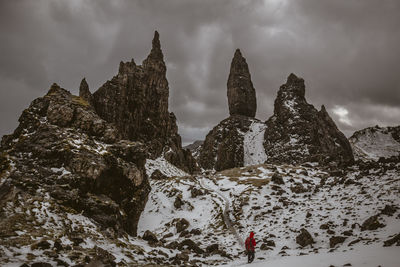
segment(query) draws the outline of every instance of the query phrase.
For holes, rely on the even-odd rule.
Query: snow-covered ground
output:
[[[253,263],[247,264],[246,259],[235,261],[226,266],[238,266],[261,267],[290,267],[294,266],[299,267],[313,267],[336,266],[376,267],[378,266],[387,267],[399,267],[399,247],[394,247],[384,248],[378,245],[372,245],[370,246],[356,246],[351,250],[343,252],[322,253],[309,255],[297,256],[290,256],[273,258],[266,260],[258,260],[257,257]]]
[[[264,139],[264,135],[266,127],[265,123],[257,121],[253,121],[248,132],[244,136],[244,142],[243,146],[244,150],[244,166],[255,165],[263,163],[267,160],[267,158],[263,144]]]

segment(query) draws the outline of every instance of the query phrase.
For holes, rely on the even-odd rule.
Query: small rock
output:
[[[384,245],[383,245],[384,247],[391,246],[395,243],[396,243],[396,246],[400,246],[400,233],[396,235],[392,238],[385,241],[384,240]]]
[[[384,209],[382,209],[381,214],[389,216],[393,216],[393,214],[397,211],[397,207],[393,205],[385,205]]]
[[[186,219],[182,218],[180,218],[176,223],[176,228],[178,233],[184,231],[182,230],[186,230],[189,226],[189,223]]]
[[[272,175],[271,180],[272,182],[276,184],[285,184],[283,179],[281,175],[278,173],[276,172]]]
[[[375,230],[379,228],[385,227],[386,225],[380,223],[378,219],[378,215],[373,215],[375,216],[372,216],[365,221],[363,223],[361,226],[361,231],[370,230]]]
[[[184,204],[184,203],[180,197],[178,196],[177,196],[174,202],[174,206],[176,209],[180,209]]]
[[[207,245],[206,252],[211,253],[217,251],[218,251],[219,247],[219,245],[217,244],[212,244],[208,246]]]
[[[51,246],[51,244],[46,240],[42,240],[38,242],[31,245],[31,250],[39,249],[46,250],[44,249],[49,249]]]
[[[166,180],[168,177],[161,172],[161,171],[157,169],[151,174],[150,179],[153,180]]]
[[[158,240],[155,234],[148,230],[146,230],[142,237],[143,239],[144,240],[155,243],[156,242],[158,242]]]
[[[330,240],[330,248],[334,248],[337,244],[343,243],[346,239],[346,237],[342,236],[333,236],[335,237],[331,237]]]
[[[310,245],[314,243],[314,241],[310,233],[304,228],[303,228],[299,231],[301,232],[296,238],[296,243],[300,245],[302,247],[306,247],[304,246]]]

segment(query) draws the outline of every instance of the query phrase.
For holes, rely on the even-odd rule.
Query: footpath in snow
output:
[[[256,165],[264,163],[267,159],[264,148],[263,144],[264,138],[264,134],[266,126],[263,122],[253,121],[248,132],[244,135],[244,166]]]
[[[347,264],[352,264],[347,266],[368,267],[375,267],[379,266],[386,267],[399,267],[399,247],[383,247],[379,245],[372,245],[370,246],[360,246],[351,251],[315,254],[300,256],[289,256],[277,258],[275,257],[270,260],[257,260],[257,251],[255,262],[248,264],[245,259],[239,260],[225,266],[238,266],[261,267],[290,267],[294,266],[299,267],[327,267],[331,265],[334,266],[344,266]]]

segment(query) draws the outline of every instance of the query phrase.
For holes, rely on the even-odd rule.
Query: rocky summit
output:
[[[256,100],[256,93],[251,80],[251,77],[246,59],[242,56],[241,51],[237,49],[232,60],[231,65],[230,72],[227,84],[227,92],[229,108],[229,115],[241,115],[251,117],[255,117],[257,105]]]
[[[354,160],[350,144],[342,132],[339,131],[334,122],[330,117],[323,105],[320,111],[316,110],[313,105],[307,103],[305,96],[305,89],[304,80],[291,73],[285,84],[281,86],[274,104],[274,114],[266,121],[266,125],[264,146],[268,158],[268,162],[275,162],[295,164],[305,162],[317,162],[321,164],[341,165],[352,164]]]
[[[115,124],[124,139],[143,142],[147,146],[152,158],[163,156],[173,164],[190,173],[196,170],[196,164],[189,151],[182,148],[181,142],[181,138],[178,133],[175,114],[168,112],[169,85],[166,76],[166,66],[163,59],[163,55],[160,44],[158,31],[156,31],[153,39],[151,52],[141,65],[136,65],[133,59],[129,62],[121,62],[119,68],[118,74],[101,86],[93,95],[94,106],[97,113],[102,118],[108,122]]]
[[[38,208],[39,203],[47,203],[45,208],[49,216],[53,213],[81,214],[91,219],[100,225],[102,229],[118,235],[125,233],[136,235],[139,217],[145,206],[150,188],[144,167],[146,154],[144,145],[123,139],[116,128],[99,117],[91,105],[81,97],[75,96],[54,83],[45,96],[34,100],[19,118],[20,124],[13,134],[4,136],[1,145],[1,165],[0,208],[8,202],[28,213],[23,216],[17,212],[9,215],[2,213],[0,224],[2,238],[22,228],[29,229],[31,236],[44,236],[43,231],[51,231],[44,227],[35,228],[34,217],[36,212],[26,210]],[[25,243],[29,244],[29,239]]]

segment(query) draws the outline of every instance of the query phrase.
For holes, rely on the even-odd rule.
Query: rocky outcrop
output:
[[[372,127],[369,127],[355,132],[349,139],[349,141],[352,147],[354,155],[357,160],[368,161],[376,161],[382,158],[398,157],[400,154],[400,126],[394,127],[383,127],[376,126]]]
[[[89,87],[87,83],[85,78],[83,78],[80,84],[79,92],[79,96],[84,100],[88,102],[88,104],[94,107],[94,104],[93,97],[89,89]]]
[[[251,117],[255,117],[257,105],[256,100],[256,93],[251,80],[251,76],[249,70],[246,60],[242,55],[240,50],[237,49],[232,60],[231,65],[230,72],[227,84],[227,92],[229,108],[229,115],[241,115]]]
[[[305,98],[305,89],[304,80],[291,73],[285,84],[281,86],[274,104],[274,115],[266,121],[267,126],[264,145],[268,158],[268,162],[297,164],[304,162],[318,162],[322,164],[344,165],[353,163],[354,159],[350,145],[347,139],[342,132],[340,132],[323,105],[319,112],[312,105],[308,104]]]
[[[95,109],[99,116],[108,122],[115,124],[124,139],[143,142],[148,147],[151,157],[155,158],[164,155],[167,160],[186,171],[191,173],[196,170],[196,164],[189,151],[182,149],[181,142],[181,138],[178,133],[175,114],[168,112],[169,85],[166,76],[166,66],[163,59],[163,55],[160,44],[158,32],[155,32],[151,52],[141,65],[136,65],[133,59],[129,62],[121,62],[119,68],[118,74],[99,88],[93,95]]]
[[[24,200],[27,207],[31,199],[36,199],[36,203],[46,203],[48,211],[53,210],[59,210],[73,214],[81,214],[93,220],[104,229],[110,229],[118,234],[127,233],[136,235],[139,217],[145,206],[150,188],[144,166],[146,155],[145,148],[143,144],[122,139],[117,129],[98,116],[92,106],[84,99],[74,95],[54,84],[45,96],[34,100],[28,108],[24,110],[19,120],[20,124],[12,135],[4,136],[1,143],[1,174],[2,182],[0,190],[0,198],[16,203]],[[5,225],[8,219],[4,219],[1,223]]]
[[[235,115],[222,121],[208,133],[202,146],[198,162],[201,167],[207,169],[214,169],[218,171],[230,168],[239,167],[243,166],[244,162],[244,151],[243,147],[244,133],[248,131],[253,119],[245,116]]]
[[[200,166],[205,169],[214,169],[218,171],[231,168],[244,166],[244,134],[249,131],[250,126],[255,119],[254,118],[256,111],[256,95],[255,90],[251,81],[251,77],[247,63],[245,59],[242,55],[239,49],[237,49],[232,60],[230,72],[227,84],[227,91],[230,117],[222,121],[208,133],[205,140],[200,149],[199,155],[197,159]]]

